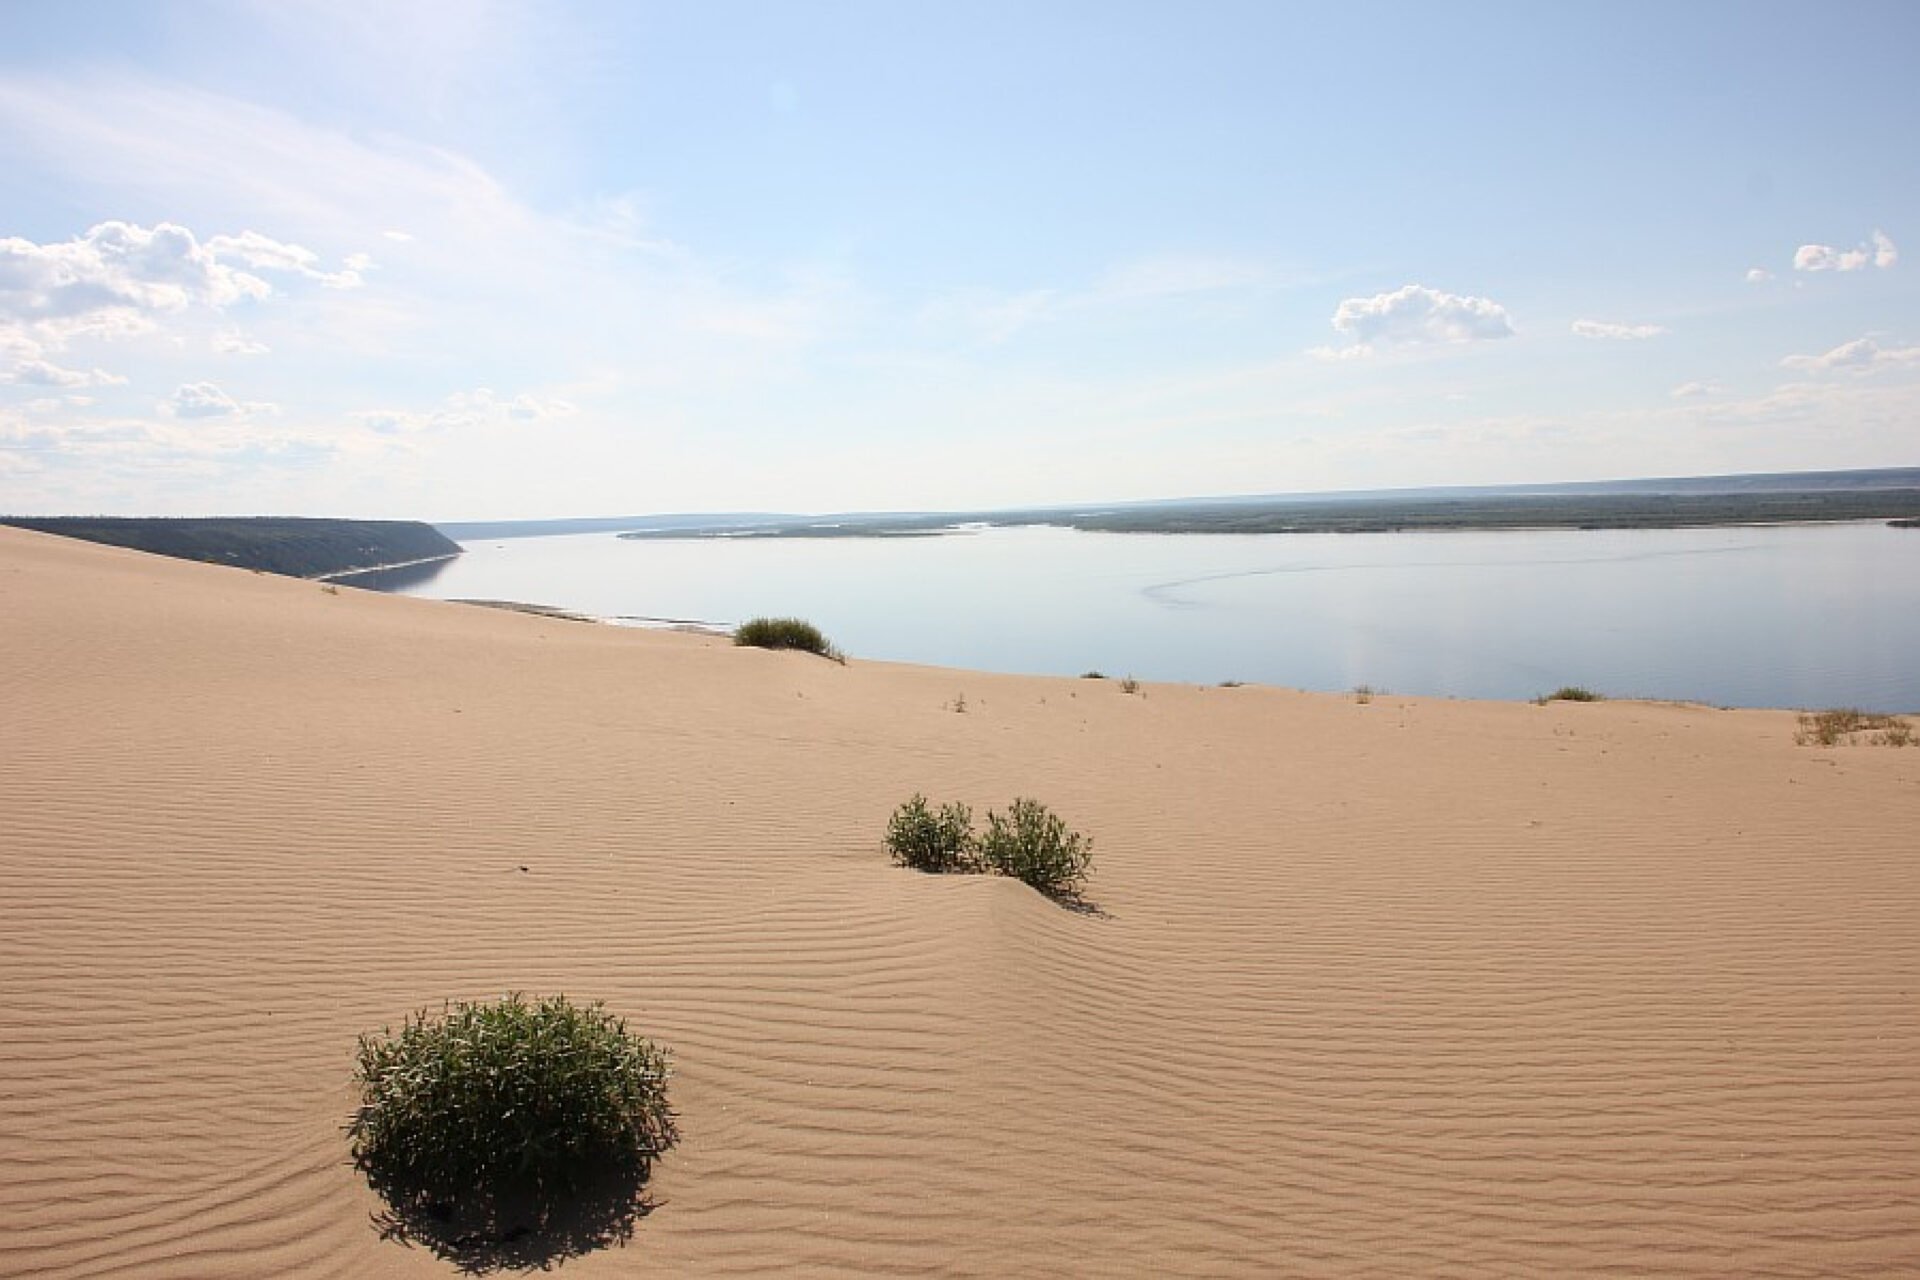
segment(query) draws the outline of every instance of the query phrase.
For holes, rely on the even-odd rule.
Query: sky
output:
[[[294,514],[458,520],[668,512],[958,509],[1190,496],[1920,465],[1920,4],[1480,3],[548,3],[405,0],[0,1],[0,512],[15,514]]]

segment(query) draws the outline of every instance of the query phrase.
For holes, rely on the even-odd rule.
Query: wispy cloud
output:
[[[72,388],[124,384],[126,379],[97,368],[87,371],[67,369],[45,360],[29,358],[16,360],[10,368],[0,367],[0,383],[51,388]]]
[[[271,349],[268,345],[250,338],[238,330],[226,330],[214,334],[208,341],[214,351],[224,354],[247,356],[267,354]]]
[[[1884,348],[1873,337],[1864,337],[1847,343],[1819,355],[1789,355],[1780,362],[1783,367],[1799,371],[1817,373],[1846,372],[1863,374],[1895,369],[1920,367],[1920,345],[1898,348]]]
[[[1187,255],[1164,255],[1147,257],[1120,264],[1104,273],[1088,296],[1088,301],[1113,301],[1164,298],[1257,286],[1269,278],[1269,271],[1260,263],[1240,259]]]
[[[276,412],[278,406],[265,402],[240,402],[213,383],[203,381],[179,386],[157,409],[166,416],[182,419],[223,418]]]
[[[1273,272],[1262,263],[1246,259],[1192,255],[1155,255],[1126,260],[1105,269],[1089,283],[1040,287],[1011,291],[976,289],[958,290],[922,306],[919,317],[937,328],[957,326],[985,345],[1000,345],[1035,326],[1097,315],[1122,308],[1145,307],[1259,288],[1273,282]]]
[[[1572,322],[1571,330],[1575,335],[1595,339],[1627,341],[1632,340],[1642,340],[1666,334],[1668,330],[1662,326],[1650,324],[1626,324],[1595,321],[1582,319]]]
[[[454,393],[439,404],[427,410],[377,409],[356,411],[349,416],[370,430],[383,435],[394,435],[456,430],[487,424],[531,424],[575,414],[577,406],[563,399],[523,393],[507,398],[487,387]]]

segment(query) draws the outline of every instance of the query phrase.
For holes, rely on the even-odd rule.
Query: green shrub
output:
[[[929,808],[925,798],[917,793],[894,813],[888,826],[887,845],[896,864],[928,873],[972,872],[979,869],[977,843],[973,832],[971,811],[962,803],[943,804],[937,812]]]
[[[611,1177],[645,1177],[652,1160],[675,1144],[678,1135],[665,1091],[671,1068],[666,1051],[632,1034],[598,1003],[578,1008],[561,995],[531,1003],[514,993],[495,1003],[457,1003],[435,1018],[422,1011],[395,1031],[360,1037],[355,1077],[363,1100],[349,1127],[354,1161],[397,1211],[493,1222],[503,1213],[527,1210],[543,1224],[571,1192]]]
[[[1015,877],[1053,898],[1076,898],[1091,862],[1091,840],[1067,828],[1064,822],[1036,800],[1021,798],[1014,801],[1007,815],[988,812],[988,828],[980,846],[980,860],[985,869]]]
[[[1591,702],[1604,701],[1603,695],[1581,686],[1563,686],[1554,691],[1536,698],[1535,703],[1542,705],[1554,701]]]
[[[780,650],[800,650],[843,662],[845,656],[812,624],[800,618],[776,618],[758,617],[741,624],[732,634],[735,645]]]

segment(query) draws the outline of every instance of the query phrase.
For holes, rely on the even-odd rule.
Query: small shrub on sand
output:
[[[1064,822],[1036,800],[1016,798],[1006,816],[989,811],[987,831],[980,844],[980,861],[988,870],[1015,877],[1053,898],[1077,898],[1091,862],[1091,840],[1067,828]]]
[[[1123,693],[1130,694],[1137,694],[1140,689],[1140,682],[1129,674],[1121,680],[1119,686]]]
[[[1869,744],[1901,747],[1919,744],[1910,722],[1900,717],[1866,713],[1857,709],[1841,708],[1801,714],[1795,740],[1798,745],[1834,746],[1862,740]]]
[[[645,1177],[652,1160],[675,1144],[678,1135],[666,1095],[669,1055],[596,1004],[579,1008],[560,995],[531,1004],[516,993],[494,1003],[456,1003],[437,1017],[418,1013],[398,1030],[360,1037],[355,1077],[363,1100],[349,1127],[354,1161],[397,1211],[497,1223],[503,1214],[529,1212],[542,1224],[580,1187],[611,1177]]]
[[[1586,702],[1604,701],[1604,696],[1596,692],[1581,686],[1563,686],[1550,693],[1542,695],[1535,699],[1536,704],[1543,705],[1555,701]]]
[[[741,624],[732,634],[735,645],[780,650],[801,650],[844,663],[844,655],[812,624],[800,618],[776,618],[758,617]]]
[[[1363,705],[1371,703],[1378,691],[1372,686],[1365,684],[1361,684],[1354,687],[1352,693],[1355,702]]]
[[[1094,669],[1082,673],[1080,678],[1090,680],[1103,680],[1107,678],[1101,671]]]
[[[924,796],[917,793],[894,813],[888,827],[887,846],[896,864],[928,873],[971,872],[979,869],[977,843],[972,828],[972,815],[967,805],[956,803],[943,805],[936,811],[930,809]]]

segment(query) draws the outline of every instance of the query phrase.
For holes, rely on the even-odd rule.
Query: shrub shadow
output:
[[[508,1272],[549,1271],[573,1258],[608,1247],[626,1245],[634,1235],[637,1223],[658,1207],[644,1192],[650,1170],[645,1164],[636,1163],[604,1171],[566,1194],[528,1192],[501,1195],[479,1203],[455,1205],[376,1184],[375,1189],[388,1201],[385,1209],[372,1215],[372,1223],[382,1240],[424,1248],[467,1275],[493,1275]]]
[[[1043,895],[1056,905],[1072,913],[1102,920],[1114,919],[1113,915],[1093,900],[1079,894],[1057,893]]]

